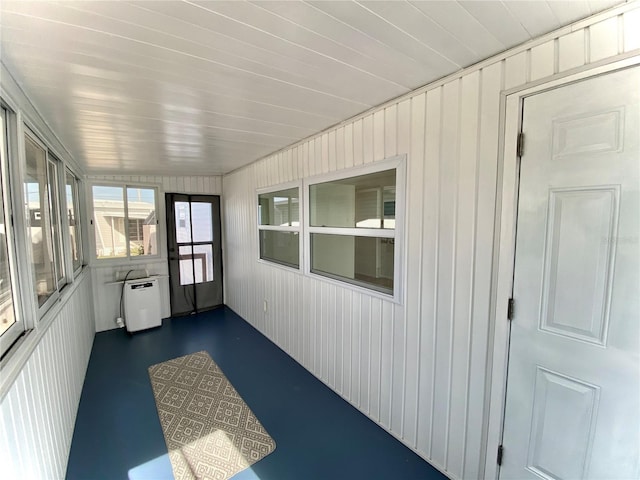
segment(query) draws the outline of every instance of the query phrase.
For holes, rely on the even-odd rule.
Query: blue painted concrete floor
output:
[[[67,480],[127,479],[164,480],[173,477],[147,371],[150,365],[205,349],[218,365],[276,442],[276,450],[250,468],[235,475],[234,480],[406,479],[445,479],[443,475],[335,393],[229,308],[220,309],[186,317],[165,320],[162,327],[129,336],[124,330],[114,330],[96,334],[79,407],[68,465]]]

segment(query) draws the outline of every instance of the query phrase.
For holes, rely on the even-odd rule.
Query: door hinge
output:
[[[511,298],[508,300],[508,304],[507,315],[508,320],[512,320],[513,319],[514,311],[514,303],[515,303],[513,298]]]
[[[498,466],[501,466],[502,464],[503,456],[503,452],[504,450],[502,445],[500,445],[498,446],[497,457],[497,462]]]
[[[523,156],[524,144],[524,134],[525,133],[521,132],[518,134],[517,143],[517,154],[518,158]]]

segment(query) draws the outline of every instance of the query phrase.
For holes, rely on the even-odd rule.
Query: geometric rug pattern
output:
[[[273,452],[276,444],[207,352],[202,351],[154,365],[148,368],[158,412],[175,478],[179,480],[226,480]]]

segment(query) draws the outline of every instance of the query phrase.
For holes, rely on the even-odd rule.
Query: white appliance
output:
[[[160,326],[162,322],[161,317],[160,296],[158,282],[157,278],[143,278],[139,279],[126,281],[124,285],[124,310],[126,327],[128,332],[134,332]]]

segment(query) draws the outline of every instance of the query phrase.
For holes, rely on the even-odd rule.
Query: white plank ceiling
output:
[[[618,0],[584,1],[269,1],[252,2],[236,1],[205,2],[197,1],[83,2],[53,1],[35,2],[3,0],[0,4],[1,59],[78,162],[90,173],[185,174],[216,174],[228,172],[374,106],[545,33],[622,2]]]

